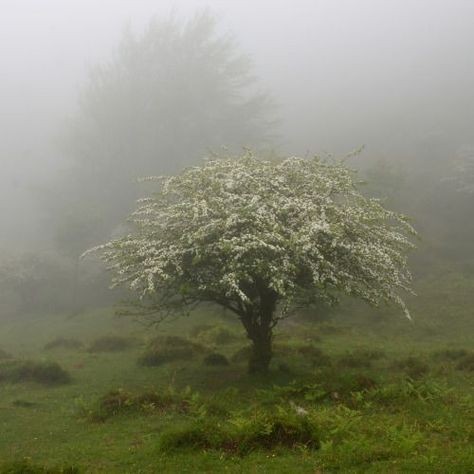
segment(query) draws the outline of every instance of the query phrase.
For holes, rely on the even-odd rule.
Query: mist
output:
[[[474,8],[469,1],[446,2],[349,2],[316,2],[300,1],[291,6],[286,2],[238,2],[159,2],[94,2],[29,2],[7,2],[1,9],[1,55],[3,62],[0,92],[2,107],[1,121],[2,199],[3,229],[2,244],[30,245],[31,229],[41,229],[41,209],[37,209],[35,194],[59,170],[68,166],[68,157],[60,154],[54,144],[63,120],[76,110],[79,93],[93,65],[108,60],[115,50],[125,27],[140,32],[153,16],[191,16],[197,9],[209,6],[218,20],[219,29],[234,36],[243,52],[250,55],[262,88],[270,92],[278,105],[279,137],[278,145],[282,151],[297,154],[328,152],[341,154],[363,145],[370,156],[410,160],[431,138],[447,144],[450,153],[471,142],[473,117],[473,60],[469,46],[472,42],[471,20]]]
[[[4,0],[0,6],[0,394],[0,410],[9,405],[7,442],[0,441],[0,474],[3,460],[17,462],[22,473],[30,461],[55,469],[70,461],[60,453],[49,460],[47,443],[33,452],[19,441],[25,437],[45,436],[39,425],[49,422],[57,434],[65,420],[54,418],[53,399],[66,411],[72,411],[67,400],[74,399],[83,420],[103,423],[126,407],[158,418],[157,405],[177,426],[186,416],[204,425],[221,422],[240,427],[233,403],[244,411],[254,398],[266,426],[281,426],[262,408],[265,400],[321,423],[321,431],[334,429],[321,408],[332,414],[350,410],[355,420],[373,416],[386,439],[387,459],[376,466],[378,434],[371,431],[369,447],[361,446],[365,428],[354,421],[356,436],[305,438],[261,452],[258,443],[242,450],[246,434],[213,447],[211,438],[201,441],[200,455],[179,453],[177,464],[163,447],[164,472],[175,472],[196,462],[197,472],[218,472],[224,466],[246,472],[253,466],[245,457],[251,451],[263,469],[286,473],[298,463],[299,472],[351,471],[356,465],[379,472],[469,472],[474,462],[465,444],[469,422],[446,401],[450,392],[462,409],[461,393],[472,391],[474,248],[474,3],[468,0],[294,0],[161,0],[14,0]],[[407,282],[394,276],[390,282],[407,293],[400,301],[398,291],[374,303],[346,284],[297,308],[293,319],[284,317],[269,338],[272,342],[264,379],[252,379],[242,368],[256,357],[256,343],[240,315],[235,322],[228,315],[241,307],[204,298],[182,318],[162,317],[140,306],[148,289],[145,283],[138,299],[131,284],[111,288],[112,276],[107,264],[127,275],[127,254],[118,252],[107,262],[89,249],[135,233],[137,202],[164,188],[141,178],[165,175],[188,179],[188,168],[205,169],[206,158],[248,160],[248,173],[265,173],[252,160],[253,156],[279,164],[285,157],[319,158],[325,163],[355,170],[354,185],[361,200],[378,199],[380,222],[409,222],[413,250],[404,257],[397,246],[379,253],[407,265]],[[173,435],[142,435],[135,424],[136,445],[126,437],[127,421],[120,420],[115,448],[88,461],[77,455],[78,472],[156,472],[141,450],[151,439],[162,447]],[[424,408],[440,422],[443,443],[452,444],[454,454],[445,460],[432,433],[424,430]],[[17,410],[46,407],[33,429],[21,423]],[[192,405],[200,393],[215,396],[231,415],[213,414],[212,402]],[[406,427],[388,406],[414,410]],[[53,383],[35,380],[36,362],[40,373],[57,370]],[[388,415],[399,431],[390,434],[381,414]],[[295,461],[294,448],[304,446],[306,460]],[[124,453],[138,452],[130,471]],[[85,442],[84,452],[93,453],[94,435]],[[86,434],[69,420],[68,429],[85,438]],[[400,316],[404,312],[414,317],[410,324]],[[48,399],[51,384],[59,397]],[[233,468],[228,456],[241,456]],[[149,393],[135,392],[145,386],[153,387]],[[177,293],[190,291],[185,281]],[[304,430],[292,417],[290,425]],[[345,443],[355,448],[348,456]],[[226,459],[218,461],[213,449]]]

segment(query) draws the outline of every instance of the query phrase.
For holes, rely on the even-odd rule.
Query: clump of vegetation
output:
[[[310,449],[318,449],[320,445],[318,433],[316,428],[307,417],[298,415],[281,409],[273,413],[259,412],[250,417],[244,414],[232,417],[224,423],[209,419],[197,419],[179,426],[173,426],[162,433],[159,440],[159,449],[166,452],[175,450],[188,449],[198,450],[211,449],[234,454],[244,455],[253,451],[264,450],[273,450],[280,447],[285,448],[293,448],[300,446]]]
[[[138,359],[138,364],[144,366],[159,366],[163,364],[175,361],[192,359],[196,354],[200,354],[208,352],[208,348],[202,345],[185,338],[177,336],[169,336],[165,337],[157,337],[151,341],[148,348]]]
[[[403,370],[409,377],[413,379],[417,379],[423,376],[429,372],[429,366],[423,361],[418,358],[413,356],[408,357],[397,361],[393,364],[393,368],[399,370]]]
[[[348,372],[342,371],[334,371],[330,366],[321,370],[319,374],[320,385],[316,384],[307,384],[308,387],[314,386],[314,390],[316,394],[318,385],[321,394],[320,399],[331,400],[335,402],[352,400],[353,393],[369,391],[378,386],[378,380],[371,375],[358,371],[352,371]]]
[[[79,474],[80,472],[79,468],[72,466],[52,467],[48,467],[38,464],[34,464],[29,460],[25,459],[6,464],[0,465],[0,474]]]
[[[133,345],[134,340],[128,337],[118,336],[103,336],[94,340],[87,351],[95,353],[102,352],[119,352],[124,351],[130,349]]]
[[[82,415],[94,422],[103,422],[112,417],[132,413],[168,412],[183,413],[187,413],[192,403],[196,396],[189,391],[180,393],[170,390],[166,390],[161,392],[151,391],[135,394],[120,389],[111,391],[106,394],[100,399],[96,405],[91,408],[82,408]]]
[[[474,353],[470,353],[468,354],[467,354],[459,360],[456,366],[456,369],[461,370],[473,372],[474,370]]]
[[[406,401],[415,399],[424,402],[442,399],[451,395],[452,390],[444,385],[432,380],[427,379],[419,380],[405,379],[398,382],[379,386],[366,393],[366,399],[374,401],[383,404],[403,406]]]
[[[228,366],[229,362],[227,358],[222,354],[218,353],[212,353],[208,355],[203,359],[204,365],[211,366]]]
[[[58,337],[47,343],[44,347],[44,350],[64,349],[77,350],[83,348],[83,343],[75,338],[70,338]]]
[[[71,378],[68,372],[63,369],[58,363],[54,362],[17,361],[14,361],[10,364],[3,364],[0,368],[0,381],[4,380],[11,383],[34,382],[49,386],[65,384],[70,382]]]

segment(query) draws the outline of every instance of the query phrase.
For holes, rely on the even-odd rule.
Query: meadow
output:
[[[247,375],[248,344],[238,323],[210,307],[151,328],[117,315],[111,307],[70,316],[61,314],[19,318],[2,322],[0,337],[0,473],[177,473],[216,472],[243,473],[463,473],[474,472],[474,306],[473,277],[456,273],[444,272],[416,282],[418,297],[410,299],[414,322],[385,307],[375,310],[350,302],[318,318],[310,310],[277,326],[271,371],[266,377]]]

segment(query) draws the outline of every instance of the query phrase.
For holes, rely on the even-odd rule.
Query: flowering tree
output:
[[[280,162],[264,161],[248,153],[238,158],[213,159],[198,167],[192,167],[173,177],[148,178],[161,184],[154,196],[142,200],[131,218],[134,228],[132,234],[96,248],[114,275],[114,284],[126,286],[136,292],[149,311],[161,316],[204,302],[214,302],[239,317],[254,347],[249,363],[249,371],[267,371],[272,354],[272,328],[295,308],[321,299],[335,301],[338,294],[354,295],[374,305],[383,301],[396,303],[409,315],[399,294],[400,289],[409,291],[410,277],[405,254],[413,246],[409,237],[415,233],[404,216],[384,209],[378,200],[365,198],[357,189],[355,172],[346,168],[342,162],[332,163],[319,159],[288,158]]]

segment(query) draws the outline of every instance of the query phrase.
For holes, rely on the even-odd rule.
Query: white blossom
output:
[[[303,294],[324,299],[343,293],[361,298],[374,305],[383,301],[396,303],[409,316],[400,294],[410,290],[410,273],[407,267],[406,252],[413,247],[410,237],[416,234],[405,217],[383,208],[378,200],[366,198],[357,189],[356,173],[341,163],[331,163],[318,158],[308,159],[291,157],[279,162],[262,161],[249,152],[242,157],[208,160],[203,165],[187,169],[177,176],[154,178],[160,186],[154,195],[139,202],[139,206],[130,218],[134,229],[131,234],[97,248],[113,273],[115,285],[125,285],[145,299],[159,299],[164,308],[179,295],[182,306],[192,301],[214,301],[235,308],[249,308],[260,303],[252,290],[258,280],[275,293],[280,308],[292,306]]]

